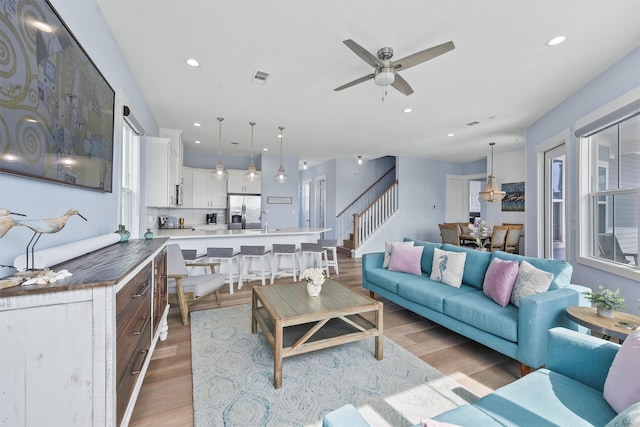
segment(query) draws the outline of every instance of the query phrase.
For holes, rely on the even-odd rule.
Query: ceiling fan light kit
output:
[[[279,139],[280,137],[280,164],[277,173],[274,177],[275,183],[283,184],[287,182],[288,178],[285,172],[283,165],[283,138],[284,140],[283,133],[284,127],[280,126],[278,129],[280,130]]]
[[[493,149],[495,142],[488,143],[491,147],[491,174],[487,178],[487,185],[484,191],[479,192],[479,196],[484,200],[488,202],[501,201],[505,196],[506,192],[500,190],[496,183],[495,177],[493,174]]]

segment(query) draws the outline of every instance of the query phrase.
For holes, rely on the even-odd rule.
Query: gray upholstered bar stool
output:
[[[294,283],[297,279],[298,253],[299,252],[295,244],[272,244],[271,282],[269,283],[273,284],[276,277],[281,277],[292,276]]]
[[[327,268],[327,275],[329,272],[331,267],[333,267],[336,275],[339,275],[338,261],[337,252],[337,239],[318,239],[318,244],[320,244],[327,252],[326,264]],[[332,254],[330,258],[328,255],[328,252]]]
[[[239,253],[234,253],[233,248],[213,247],[208,247],[206,256],[212,261],[220,263],[219,273],[224,274],[226,277],[225,281],[229,283],[229,290],[230,294],[234,294],[234,278],[239,278],[240,274],[239,259]],[[238,289],[242,288],[239,281]]]
[[[263,287],[265,284],[265,279],[270,269],[270,251],[266,250],[264,245],[260,246],[254,245],[242,245],[240,248],[240,274],[238,287],[241,288],[244,280],[251,281],[249,280],[261,278]],[[256,261],[260,265],[255,266]]]
[[[329,271],[326,263],[327,259],[327,252],[319,243],[301,243],[300,269],[301,273],[305,269],[311,267],[316,267],[326,271],[327,278],[329,275]]]

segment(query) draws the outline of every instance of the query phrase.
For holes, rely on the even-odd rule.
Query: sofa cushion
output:
[[[481,291],[476,290],[472,292],[459,295],[452,295],[445,298],[444,303],[444,313],[450,317],[507,340],[514,342],[518,342],[518,309],[512,305],[505,307],[501,307],[497,305]]]
[[[441,248],[448,251],[461,252],[467,253],[463,277],[463,283],[474,287],[478,289],[482,289],[485,275],[491,260],[491,252],[487,252],[476,250],[472,248],[455,246],[455,245],[446,244]]]
[[[414,278],[405,280],[397,285],[397,294],[402,297],[413,302],[417,303],[436,311],[442,313],[444,312],[444,300],[448,297],[455,295],[459,295],[477,291],[475,288],[463,285],[458,289],[440,282],[433,281],[426,277],[416,278],[416,276],[411,276]]]
[[[407,273],[390,271],[385,268],[378,267],[367,271],[366,276],[368,281],[394,294],[398,292],[398,283],[400,283],[417,277]]]
[[[400,246],[402,245],[407,246],[413,246],[415,242],[411,241],[405,241],[401,242],[385,242],[385,247],[383,264],[382,267],[387,268],[389,265],[390,260],[393,247],[394,244]]]
[[[466,404],[443,413],[433,418],[435,420],[443,422],[455,423],[456,424],[477,427],[504,427],[504,424],[499,423],[481,410],[470,404]]]
[[[427,242],[408,238],[404,238],[404,241],[413,241],[415,246],[420,246],[424,247],[421,262],[421,269],[426,275],[430,275],[432,271],[432,264],[434,249],[437,248],[441,248],[443,244],[437,243]]]
[[[547,291],[551,282],[554,274],[534,267],[526,261],[522,261],[520,265],[517,277],[512,292],[511,303],[519,308],[520,298],[531,295],[543,293]]]
[[[461,287],[463,277],[466,253],[462,253],[442,250],[436,248],[434,251],[431,279],[456,287]]]
[[[490,252],[492,257],[496,257],[505,260],[515,260],[519,262],[526,261],[533,266],[537,268],[555,274],[549,288],[551,290],[571,284],[570,283],[573,268],[571,264],[564,260],[560,260],[530,257],[498,251]]]
[[[617,353],[607,375],[604,386],[603,394],[605,399],[616,412],[620,413],[630,406],[640,401],[640,329],[637,329],[628,336]]]
[[[515,261],[508,261],[497,258],[493,258],[486,273],[483,288],[484,293],[498,304],[503,307],[509,304],[513,288],[518,272],[518,263]]]
[[[403,245],[404,242],[399,245],[393,243],[388,269],[391,271],[398,271],[420,276],[422,274],[420,265],[423,249],[423,247],[418,247]]]
[[[601,392],[577,381],[546,369],[540,369],[515,381],[476,401],[474,405],[504,425],[523,426],[570,426],[574,427],[604,425],[617,415],[604,400]]]

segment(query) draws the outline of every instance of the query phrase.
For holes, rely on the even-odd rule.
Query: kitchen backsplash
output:
[[[178,208],[162,208],[146,207],[146,228],[158,228],[158,215],[164,215],[178,218],[184,218],[184,224],[185,228],[190,228],[194,226],[206,224],[206,215],[213,213],[217,214],[217,224],[226,224],[227,220],[226,215],[228,210],[224,209],[200,209]]]

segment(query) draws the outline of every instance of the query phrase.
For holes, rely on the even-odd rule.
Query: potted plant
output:
[[[590,291],[584,293],[586,299],[592,303],[597,309],[597,314],[602,317],[613,318],[614,312],[624,307],[625,305],[625,299],[620,294],[620,289],[613,291],[601,285],[599,287],[600,290],[596,292]]]

